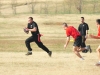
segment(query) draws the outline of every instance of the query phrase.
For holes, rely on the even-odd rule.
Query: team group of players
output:
[[[85,60],[84,59],[80,54],[81,51],[85,53],[87,53],[89,50],[91,54],[92,51],[90,45],[86,46],[85,42],[88,37],[88,32],[89,28],[88,24],[84,22],[84,17],[81,17],[81,23],[78,28],[78,31],[75,27],[71,26],[67,26],[69,25],[67,23],[63,23],[63,27],[66,32],[67,38],[66,42],[64,46],[64,48],[66,48],[70,40],[70,36],[72,36],[74,38],[73,51],[81,60]],[[28,20],[29,18],[27,28],[26,27],[25,32],[26,30],[28,35],[29,31],[32,33],[32,36],[27,39],[26,39],[25,43],[28,50],[27,54],[25,55],[32,55],[32,49],[30,45],[31,42],[35,42],[38,46],[39,47],[48,53],[48,54],[51,58],[52,52],[53,51],[51,51],[44,45],[43,44],[40,39],[41,35],[39,31],[39,29],[37,23],[33,21],[33,17],[29,17]],[[98,29],[98,36],[90,35],[90,37],[96,39],[100,39],[100,19],[97,19],[96,21]],[[97,49],[97,51],[99,58],[99,62],[95,64],[95,65],[99,66],[97,65],[100,65],[100,45]]]

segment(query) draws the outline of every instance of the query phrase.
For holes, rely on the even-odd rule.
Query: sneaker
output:
[[[100,62],[99,62],[94,65],[96,66],[100,66]]]
[[[26,56],[31,55],[32,55],[32,52],[26,52],[28,53],[24,55],[28,55]]]
[[[92,50],[90,45],[88,45],[87,48],[90,52],[91,54],[92,52]]]
[[[52,51],[51,50],[48,54],[51,58],[52,52]]]
[[[81,52],[86,53],[89,51],[86,49]]]

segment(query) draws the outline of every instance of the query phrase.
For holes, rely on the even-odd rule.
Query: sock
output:
[[[79,58],[82,60],[84,60],[84,58]]]
[[[84,48],[88,50],[88,48],[86,47]]]
[[[32,53],[32,51],[27,51],[30,53]]]

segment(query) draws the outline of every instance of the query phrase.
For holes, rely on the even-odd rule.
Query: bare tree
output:
[[[40,13],[42,13],[42,9],[44,9],[42,7],[43,3],[41,1],[40,8]]]
[[[93,13],[97,12],[96,11],[96,9],[97,1],[95,0],[93,2]]]
[[[63,2],[63,6],[64,14],[66,11],[66,2],[67,4],[66,0],[64,0]]]
[[[31,0],[31,4],[32,14],[34,14],[34,10],[36,3],[36,1],[35,0]]]
[[[46,0],[46,1],[41,3],[40,8],[40,12],[41,14],[43,10],[43,13],[48,14],[48,10],[49,4],[48,0]]]
[[[71,0],[63,0],[63,5],[64,13],[66,13],[66,9],[70,15],[71,11],[73,0],[69,1]],[[66,8],[67,7],[69,8]]]
[[[45,2],[45,14],[48,14],[48,5],[49,5],[47,0]]]
[[[37,2],[35,1],[37,0],[31,0],[28,4],[29,9],[30,9],[32,14],[34,14],[34,10]]]
[[[80,14],[82,13],[82,8],[83,0],[73,0],[75,1],[75,5]]]
[[[41,2],[40,7],[40,13],[46,13],[46,8],[45,10],[46,4],[45,2]]]
[[[56,4],[55,11],[56,15],[58,13],[58,9],[57,4],[58,6],[57,1],[57,0],[56,1],[55,6]]]
[[[2,0],[0,0],[0,16],[1,14],[1,10],[2,4]]]
[[[17,0],[12,0],[11,4],[12,6],[13,14],[16,14],[16,10],[17,4]]]
[[[69,12],[68,10],[69,14],[71,13],[72,3],[74,1],[70,0],[72,1],[69,0],[68,3]]]

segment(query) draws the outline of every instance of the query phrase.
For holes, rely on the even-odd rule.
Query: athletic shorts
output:
[[[78,36],[75,40],[73,46],[82,47],[82,36]]]

